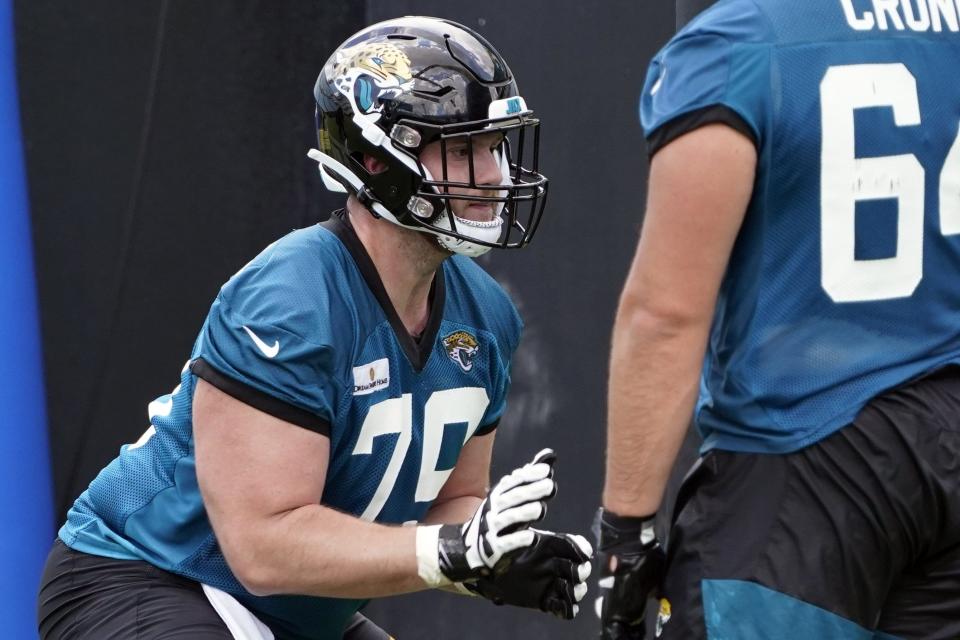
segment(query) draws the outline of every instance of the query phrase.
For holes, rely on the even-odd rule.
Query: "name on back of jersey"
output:
[[[902,31],[909,30],[917,32],[960,32],[960,0],[839,0],[844,12],[846,20],[850,27],[858,31]]]

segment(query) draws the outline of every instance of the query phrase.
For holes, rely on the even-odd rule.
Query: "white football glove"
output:
[[[489,493],[470,520],[462,525],[448,525],[418,528],[417,537],[418,572],[427,584],[435,587],[489,575],[504,557],[533,545],[537,535],[528,526],[543,518],[546,512],[546,501],[556,494],[556,484],[553,479],[553,467],[556,457],[552,449],[544,449],[537,454],[531,462],[503,477]]]

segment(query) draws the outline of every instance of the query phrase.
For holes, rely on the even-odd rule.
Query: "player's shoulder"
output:
[[[777,7],[768,0],[721,0],[698,15],[679,31],[668,43],[665,49],[679,42],[706,37],[720,37],[731,43],[769,43],[776,39],[775,20],[774,14],[778,12]]]
[[[221,289],[218,299],[230,312],[242,319],[277,326],[306,338],[324,334],[319,329],[335,321],[343,313],[333,313],[352,306],[351,258],[335,235],[320,225],[313,226],[293,231],[270,244],[226,282]]]
[[[319,225],[294,230],[270,244],[229,279],[224,286],[225,291],[247,288],[267,289],[280,287],[290,289],[300,288],[313,289],[337,283],[334,277],[350,257],[332,232]]]
[[[490,331],[515,347],[523,328],[523,323],[519,313],[510,295],[500,283],[472,259],[463,256],[455,255],[444,262],[444,270],[447,292],[448,307],[452,318]]]
[[[342,245],[333,233],[321,225],[317,224],[311,226],[291,231],[267,246],[236,275],[241,275],[245,271],[262,271],[270,274],[276,272],[293,272],[305,268],[323,266],[328,263],[335,263],[343,259],[346,255]]]
[[[640,103],[640,117],[648,142],[648,150],[651,154],[680,135],[709,122],[724,122],[743,132],[757,142],[762,140],[765,124],[770,111],[770,50],[778,44],[778,35],[769,16],[770,0],[720,0],[695,18],[672,38],[651,61]]]
[[[855,37],[857,32],[850,28],[850,17],[854,12],[846,3],[835,0],[806,0],[802,2],[778,0],[720,0],[692,20],[673,37],[670,44],[699,37],[719,37],[731,44],[801,45],[807,42],[838,39],[842,40]]]

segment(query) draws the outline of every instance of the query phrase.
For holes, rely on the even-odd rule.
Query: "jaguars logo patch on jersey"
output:
[[[442,341],[449,358],[459,365],[464,372],[469,372],[472,368],[473,364],[473,360],[479,350],[478,342],[474,336],[465,331],[457,331],[444,337]]]

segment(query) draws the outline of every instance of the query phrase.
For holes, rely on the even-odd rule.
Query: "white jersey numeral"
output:
[[[433,392],[424,407],[423,445],[415,500],[419,502],[431,501],[436,497],[453,470],[436,470],[439,458],[445,426],[452,424],[466,423],[467,427],[463,442],[467,441],[477,429],[489,403],[486,390],[479,387],[466,387]],[[352,452],[355,456],[372,454],[374,438],[389,434],[398,434],[390,460],[372,499],[360,517],[371,522],[379,515],[393,490],[412,440],[413,407],[411,394],[404,394],[399,398],[387,399],[371,406],[363,422],[357,442]]]
[[[466,422],[467,426],[463,441],[464,445],[477,429],[489,402],[486,390],[479,387],[469,387],[434,392],[425,404],[423,445],[419,477],[415,498],[417,502],[433,501],[452,472],[452,468],[448,470],[436,470],[440,452],[445,425]]]
[[[371,406],[362,426],[357,442],[353,451],[353,455],[370,455],[373,451],[373,441],[376,437],[394,433],[398,435],[389,463],[372,499],[360,517],[365,520],[371,521],[375,519],[386,502],[395,484],[408,450],[412,434],[412,394],[404,394],[399,398],[391,398]]]
[[[955,235],[960,234],[960,125],[958,125],[958,135],[948,154],[940,179],[939,201],[940,205],[940,220],[941,232],[945,235]]]
[[[921,123],[916,79],[905,65],[898,63],[835,66],[828,69],[820,85],[822,125],[821,188],[821,285],[834,302],[856,302],[909,297],[923,278],[924,213],[925,209],[925,170],[914,154],[863,158],[856,157],[854,115],[856,108],[891,107],[896,127],[916,126]],[[861,200],[896,199],[898,207],[896,256],[890,258],[863,260],[855,259],[856,203]],[[960,140],[959,136],[951,150],[940,178],[940,203],[941,229],[944,234],[960,234]]]

